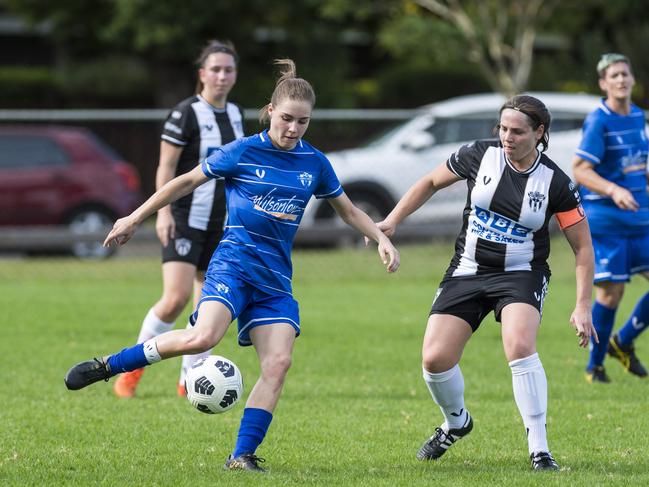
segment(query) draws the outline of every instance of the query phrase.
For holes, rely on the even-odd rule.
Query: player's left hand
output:
[[[570,318],[570,322],[576,330],[576,334],[579,339],[579,346],[584,348],[587,347],[592,337],[597,344],[599,341],[597,333],[592,322],[592,314],[590,306],[577,306],[574,310]]]
[[[108,247],[113,242],[119,245],[124,245],[134,234],[137,228],[137,222],[130,215],[120,219],[118,219],[115,223],[112,229],[107,236],[103,243],[103,247]]]
[[[391,241],[386,237],[382,236],[378,243],[378,251],[383,263],[386,267],[387,271],[391,273],[396,272],[399,267],[400,263],[400,255],[397,249],[393,245]]]

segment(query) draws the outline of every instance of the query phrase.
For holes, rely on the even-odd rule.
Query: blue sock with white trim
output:
[[[595,343],[594,338],[591,338],[590,359],[586,370],[592,370],[595,366],[599,366],[603,365],[604,358],[607,352],[608,344],[614,324],[617,308],[611,309],[601,304],[596,301],[593,306],[592,313],[593,323],[598,335],[599,343]]]
[[[628,320],[618,333],[618,339],[620,344],[624,346],[631,345],[634,340],[649,324],[649,292],[647,292],[637,303],[633,311]]]
[[[256,450],[263,440],[267,432],[273,417],[271,413],[263,409],[255,408],[245,408],[243,416],[241,420],[237,441],[232,455],[234,459],[243,454],[254,454]]]
[[[161,360],[155,343],[155,339],[150,339],[143,343],[137,344],[134,346],[125,348],[119,352],[110,356],[107,361],[112,376],[120,373],[133,371]]]

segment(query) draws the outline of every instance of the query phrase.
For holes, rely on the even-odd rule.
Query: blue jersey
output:
[[[636,213],[618,208],[610,197],[593,192],[582,186],[580,189],[584,208],[587,214],[591,231],[595,234],[629,234],[645,231],[649,223],[649,198],[647,194],[647,158],[649,151],[649,144],[645,130],[645,117],[643,111],[632,103],[630,115],[620,115],[612,111],[602,99],[599,107],[588,115],[583,126],[583,136],[581,144],[576,152],[577,156],[593,164],[595,172],[600,176],[632,192],[640,207]]]
[[[273,146],[266,131],[256,135],[235,141],[219,148],[204,160],[200,166],[207,177],[224,179],[227,203],[227,219],[223,237],[210,262],[208,273],[236,273],[243,279],[261,289],[270,292],[291,293],[292,266],[291,259],[292,244],[306,205],[311,197],[328,198],[339,196],[344,192],[327,158],[305,141],[300,140],[293,150],[279,150]]]

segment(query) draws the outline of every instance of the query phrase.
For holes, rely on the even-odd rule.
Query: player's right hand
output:
[[[155,228],[156,229],[156,233],[163,247],[167,246],[170,240],[175,238],[175,221],[170,211],[162,209],[158,211]]]
[[[388,220],[384,220],[377,223],[376,222],[376,226],[383,232],[383,234],[389,238],[393,236],[396,232],[396,226],[386,221]],[[365,245],[368,246],[370,241],[369,237],[365,237]]]
[[[613,190],[611,193],[611,198],[614,202],[620,209],[632,211],[638,211],[639,206],[632,193],[625,188],[620,186],[615,185]]]
[[[134,218],[130,214],[129,216],[119,219],[115,223],[112,230],[109,233],[103,243],[103,247],[109,247],[112,242],[114,242],[119,245],[124,245],[132,237],[136,230],[138,225]]]

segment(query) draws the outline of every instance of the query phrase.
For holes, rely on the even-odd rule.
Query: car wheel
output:
[[[384,219],[391,209],[392,205],[372,193],[363,191],[352,191],[347,194],[354,205],[365,212],[373,221],[378,222]],[[318,212],[318,216],[316,218],[322,221],[328,219],[335,223],[336,227],[340,227],[342,231],[338,234],[333,235],[333,244],[340,246],[352,246],[365,247],[364,238],[356,231],[348,227],[340,218],[336,216],[332,208],[325,202],[322,206],[322,211]]]
[[[67,221],[68,227],[73,234],[81,235],[96,234],[105,235],[112,226],[114,219],[109,213],[104,210],[98,209],[85,209],[75,212]],[[76,257],[86,259],[101,259],[108,258],[116,252],[116,247],[103,247],[103,238],[100,237],[96,240],[81,240],[73,243],[70,249],[71,253]]]

